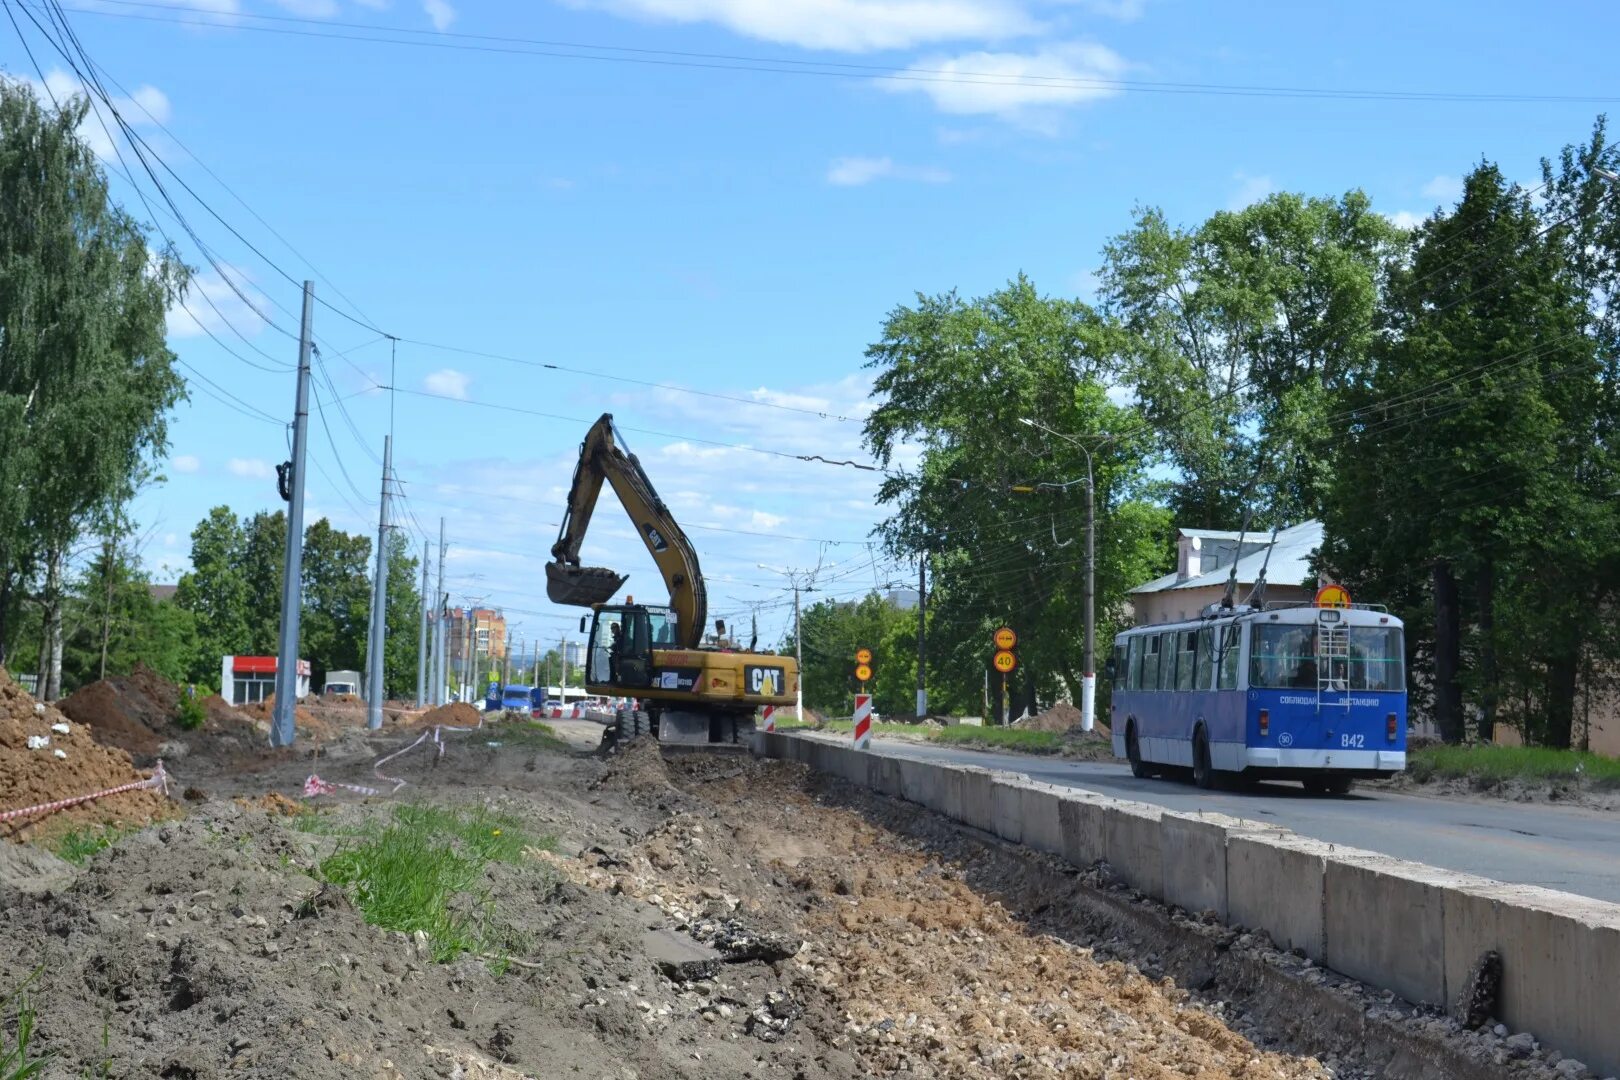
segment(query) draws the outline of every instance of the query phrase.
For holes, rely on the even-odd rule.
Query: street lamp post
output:
[[[1082,730],[1088,732],[1094,730],[1095,716],[1095,621],[1094,608],[1095,586],[1095,506],[1094,473],[1091,449],[1073,437],[1056,431],[1028,417],[1020,418],[1020,422],[1063,439],[1080,449],[1085,456],[1087,468],[1085,489],[1086,493],[1086,536],[1084,610],[1084,644],[1082,702]],[[1105,438],[1097,443],[1098,449],[1109,440]]]

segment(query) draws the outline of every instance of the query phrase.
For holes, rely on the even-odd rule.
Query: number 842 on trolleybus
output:
[[[1108,673],[1113,681],[1111,720],[1115,755],[1128,759],[1137,778],[1188,770],[1199,787],[1210,788],[1225,779],[1295,779],[1312,792],[1346,793],[1355,779],[1393,776],[1405,768],[1407,712],[1402,621],[1377,606],[1293,604],[1248,608],[1210,607],[1199,620],[1134,628],[1116,636]]]

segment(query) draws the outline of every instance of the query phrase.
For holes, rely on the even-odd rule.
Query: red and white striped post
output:
[[[765,705],[763,708],[762,722],[764,732],[774,732],[776,723],[774,716],[777,707],[773,705]]]
[[[871,741],[871,695],[859,694],[855,696],[853,735],[853,746],[857,749],[868,749]]]

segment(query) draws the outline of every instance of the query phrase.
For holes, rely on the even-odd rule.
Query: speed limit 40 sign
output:
[[[1012,672],[1017,666],[1018,662],[1014,653],[1009,650],[1003,649],[997,651],[993,657],[993,665],[998,672],[1005,674]]]

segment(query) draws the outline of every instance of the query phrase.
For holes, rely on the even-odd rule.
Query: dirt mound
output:
[[[656,739],[650,736],[642,736],[624,744],[610,761],[609,770],[600,786],[613,790],[655,793],[669,788],[671,784],[669,771]]]
[[[0,668],[0,811],[27,807],[116,787],[149,776],[136,770],[125,751],[102,745],[92,737],[90,726],[73,722],[54,707],[39,704]],[[75,824],[142,824],[173,813],[169,800],[157,791],[143,790],[129,792],[42,817],[18,820],[0,827],[12,836],[43,828],[50,832]]]
[[[274,695],[270,694],[262,701],[241,706],[234,710],[240,717],[246,717],[249,721],[267,725],[272,721],[274,706]],[[294,709],[295,727],[309,731],[320,730],[324,732],[326,725],[320,721],[305,707],[299,705]]]
[[[422,714],[415,718],[415,723],[422,726],[445,725],[449,726],[472,727],[477,726],[481,718],[480,712],[473,705],[463,702],[455,702],[437,707]]]
[[[1040,713],[1014,722],[1012,726],[1025,730],[1061,733],[1079,725],[1082,719],[1081,710],[1068,702],[1061,702]]]

